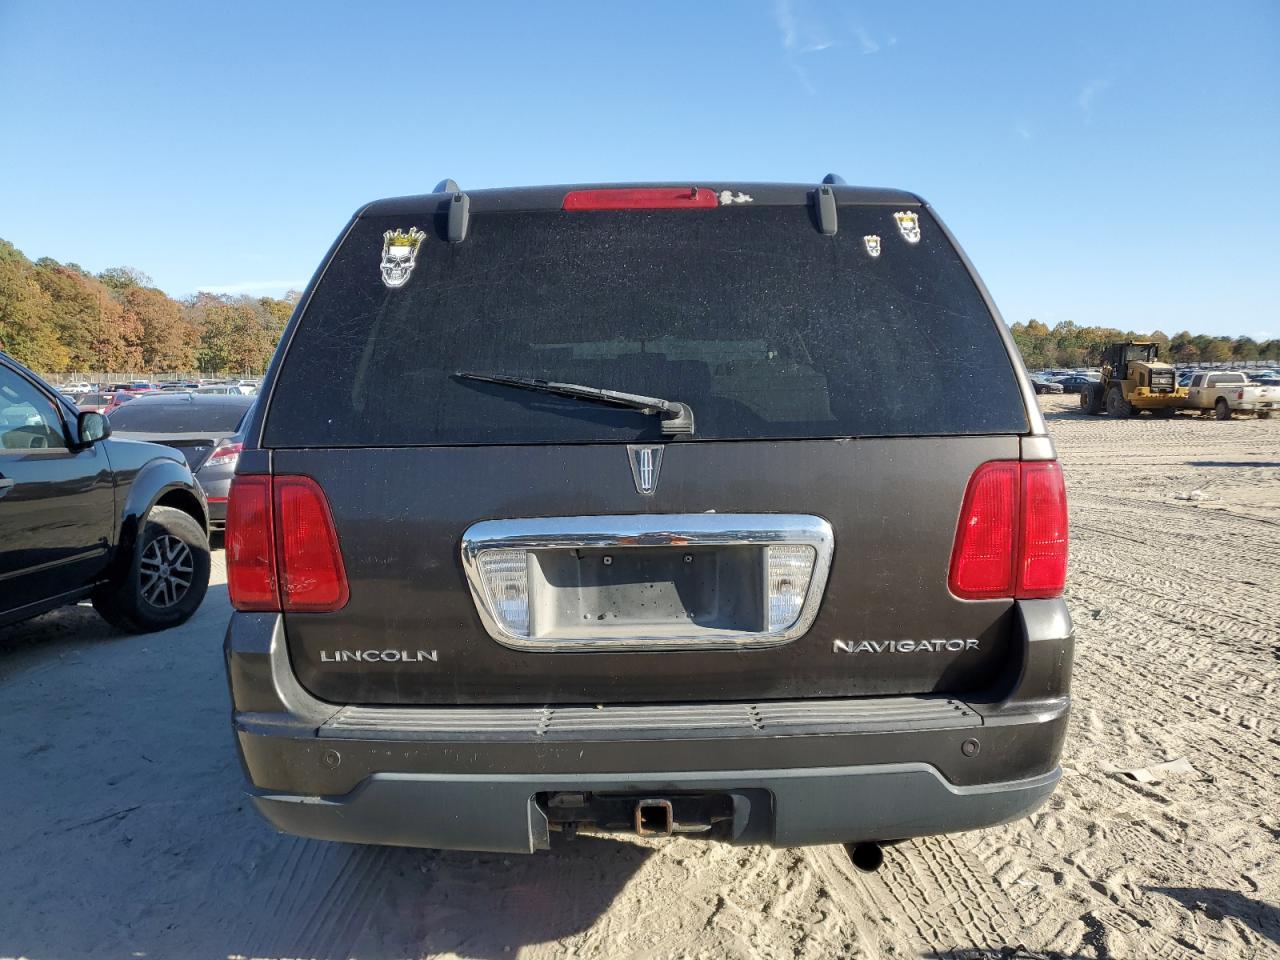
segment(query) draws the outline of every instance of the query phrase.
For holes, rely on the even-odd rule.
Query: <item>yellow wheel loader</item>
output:
[[[1146,341],[1127,341],[1111,344],[1104,353],[1100,381],[1081,390],[1080,407],[1089,414],[1099,415],[1104,412],[1115,417],[1133,416],[1144,410],[1151,410],[1154,416],[1171,417],[1188,401],[1188,390],[1177,385],[1176,372],[1171,365],[1158,360],[1158,344]]]

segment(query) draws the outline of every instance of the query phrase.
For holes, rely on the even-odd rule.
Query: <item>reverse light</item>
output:
[[[1067,517],[1065,493],[1060,465],[1055,461],[1034,462],[998,461],[982,464],[971,477],[965,493],[950,566],[949,587],[952,593],[964,599],[988,599],[1010,597],[1024,599],[1060,596],[1065,586],[1067,555]]]
[[[233,465],[237,462],[243,446],[241,442],[223,442],[218,445],[203,466],[231,464]]]
[[[561,208],[566,211],[650,209],[714,208],[718,206],[718,198],[713,190],[695,187],[631,188],[580,190],[566,193]]]
[[[328,505],[320,486],[310,477],[286,475],[277,477],[249,476],[233,478],[228,501],[225,541],[227,554],[228,586],[233,608],[244,611],[331,612],[344,607],[350,597],[339,541]]]
[[[528,637],[530,628],[529,599],[528,553],[523,550],[495,549],[482,552],[478,555],[477,564],[484,587],[490,599],[492,610],[504,629],[515,636]]]
[[[769,632],[785,630],[796,622],[803,607],[816,560],[816,552],[812,546],[798,544],[773,544],[766,547],[766,594],[768,610],[768,628]]]

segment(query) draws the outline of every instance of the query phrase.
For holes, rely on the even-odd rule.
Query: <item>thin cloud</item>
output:
[[[1034,134],[1030,127],[1024,123],[1018,123],[1015,127],[1015,132],[1022,140],[1029,141],[1033,139]]]
[[[801,62],[802,57],[823,51],[834,45],[824,25],[811,16],[798,12],[793,0],[776,0],[774,7],[774,16],[786,62],[808,94],[813,95],[817,92]]]
[[[261,293],[276,290],[302,289],[305,285],[306,280],[287,280],[244,281],[228,284],[199,285],[196,289],[201,292],[205,292],[217,294],[240,294]]]
[[[864,27],[857,25],[853,29],[854,35],[859,44],[861,51],[865,55],[876,54],[881,49],[880,45],[868,32]]]
[[[1094,103],[1098,96],[1111,86],[1111,81],[1107,79],[1096,79],[1084,85],[1077,96],[1077,104],[1083,115],[1086,122],[1092,122]]]

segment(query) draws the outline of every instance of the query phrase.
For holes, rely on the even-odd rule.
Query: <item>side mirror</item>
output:
[[[77,429],[80,445],[88,446],[111,435],[111,428],[108,418],[100,413],[87,411],[80,413],[77,419]]]

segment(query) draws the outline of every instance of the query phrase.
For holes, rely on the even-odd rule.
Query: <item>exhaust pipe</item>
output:
[[[880,869],[884,862],[884,855],[882,845],[878,842],[872,841],[845,845],[846,852],[855,868],[864,873],[873,873]]]

